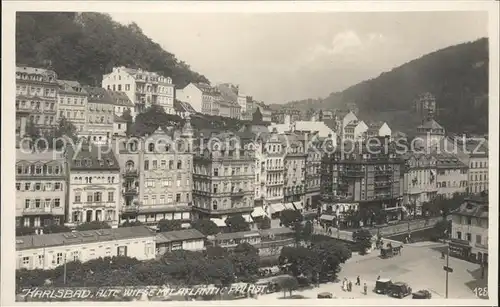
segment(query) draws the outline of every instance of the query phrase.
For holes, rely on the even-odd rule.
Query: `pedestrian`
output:
[[[367,295],[367,285],[368,284],[364,283],[364,295]]]
[[[360,278],[358,275],[357,278],[356,285],[360,285]]]
[[[353,282],[349,281],[349,287],[348,285],[349,289],[349,292],[353,291],[352,290],[352,283]]]

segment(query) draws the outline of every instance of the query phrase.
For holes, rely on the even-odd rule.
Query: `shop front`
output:
[[[463,259],[465,260],[469,260],[470,259],[472,255],[471,251],[471,247],[468,241],[464,240],[452,239],[449,244],[450,256]]]

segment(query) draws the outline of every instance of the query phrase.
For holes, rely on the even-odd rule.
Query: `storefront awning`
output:
[[[270,212],[271,214],[283,211],[284,209],[285,211],[285,209],[284,205],[280,203],[275,203],[277,204],[271,204],[270,207]]]
[[[260,207],[254,207],[254,209],[252,213],[251,212],[252,217],[258,217],[265,216],[266,214],[263,208],[259,206]]]
[[[223,227],[227,226],[224,220],[219,218],[211,218],[210,220],[215,223],[218,227]]]
[[[291,203],[287,203],[283,204],[284,208],[288,210],[295,210],[295,208],[293,204]]]
[[[296,210],[302,210],[303,208],[302,202],[294,202],[293,205],[295,206]]]
[[[334,220],[334,216],[325,214],[321,215],[320,219],[323,220],[332,221]]]
[[[253,221],[250,215],[251,214],[246,214],[242,215],[242,216],[245,220],[247,223],[252,223]]]

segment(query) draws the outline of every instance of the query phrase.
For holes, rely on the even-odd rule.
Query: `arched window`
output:
[[[149,143],[148,146],[148,151],[150,152],[154,152],[155,147],[154,143]]]
[[[217,202],[215,199],[213,202],[213,210],[217,210]]]
[[[126,162],[126,170],[129,171],[134,169],[135,165],[135,163],[131,160],[130,160]]]

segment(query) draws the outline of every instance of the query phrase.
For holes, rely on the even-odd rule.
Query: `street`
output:
[[[377,277],[390,278],[394,282],[407,282],[414,292],[424,289],[429,290],[434,298],[445,298],[445,272],[443,268],[446,259],[441,259],[441,254],[436,248],[442,247],[442,243],[426,242],[417,243],[404,245],[401,256],[397,256],[387,259],[380,259],[378,249],[367,255],[361,256],[356,254],[344,264],[339,275],[339,280],[346,278],[354,283],[352,292],[344,292],[341,288],[341,282],[322,284],[316,288],[295,291],[291,294],[300,294],[307,298],[315,298],[319,292],[331,292],[338,298],[388,298],[383,295],[375,294],[373,291]],[[476,297],[473,291],[475,286],[487,285],[487,276],[484,280],[476,281],[477,274],[472,272],[477,271],[479,265],[450,257],[449,264],[455,271],[449,274],[449,298],[456,299],[471,299]],[[278,299],[283,296],[283,292],[260,296],[265,299],[274,298]],[[368,287],[368,295],[362,294],[364,282]],[[361,286],[354,286],[358,274],[361,279]],[[410,295],[404,299],[412,299]]]

